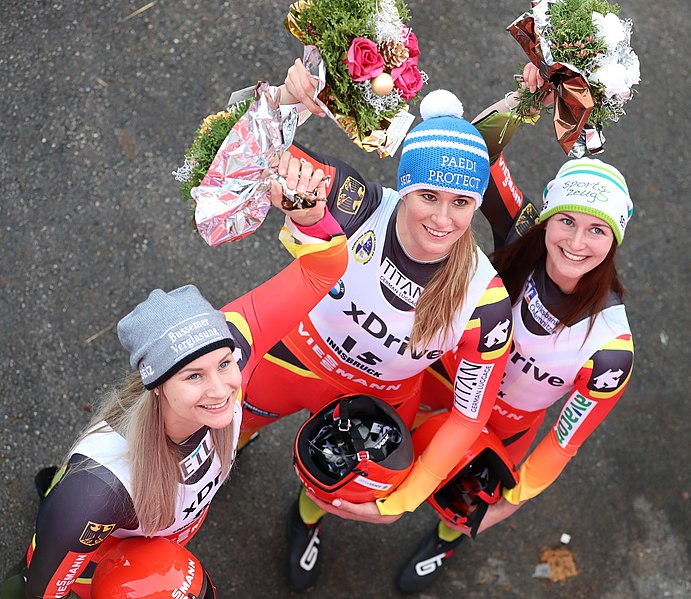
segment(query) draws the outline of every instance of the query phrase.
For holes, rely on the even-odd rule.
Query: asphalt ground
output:
[[[192,282],[217,306],[262,283],[288,260],[276,238],[280,220],[273,215],[251,238],[210,250],[195,233],[172,176],[201,118],[224,107],[229,92],[261,79],[278,82],[302,48],[281,26],[288,2],[157,1],[136,16],[129,17],[146,1],[12,1],[0,3],[0,332],[1,398],[0,571],[15,563],[30,540],[38,503],[31,479],[38,468],[58,461],[89,418],[89,410],[102,390],[119,379],[129,366],[114,332],[115,323],[154,287],[169,289]],[[617,599],[691,596],[689,484],[689,270],[688,146],[690,11],[687,0],[622,0],[622,13],[635,19],[633,46],[640,56],[643,81],[624,118],[608,130],[605,158],[625,173],[637,208],[617,260],[628,291],[627,307],[636,342],[636,370],[626,395],[553,486],[505,523],[465,546],[428,597]],[[284,573],[285,515],[299,485],[290,465],[290,444],[303,413],[270,428],[241,455],[228,485],[219,494],[203,528],[191,545],[217,584],[220,598],[288,596]],[[414,0],[409,4],[422,51],[420,66],[430,75],[430,88],[444,87],[460,95],[470,116],[510,89],[523,53],[504,28],[529,5],[515,0],[489,2]],[[432,510],[425,506],[388,528],[327,519],[324,526],[322,577],[310,597],[396,597],[393,575],[435,520]],[[544,118],[519,134],[507,156],[520,188],[535,199],[565,158]],[[370,178],[395,185],[395,161],[360,152],[331,122],[313,119],[297,136],[304,144],[345,157]],[[559,546],[561,533],[568,533],[578,574],[560,583],[533,576],[544,549]],[[476,220],[487,249],[487,226]]]

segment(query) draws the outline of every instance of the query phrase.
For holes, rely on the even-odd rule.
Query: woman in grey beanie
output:
[[[22,567],[2,584],[2,597],[91,597],[91,577],[109,551],[117,551],[116,543],[126,537],[165,537],[183,546],[196,533],[219,486],[228,478],[236,450],[242,414],[242,399],[247,377],[264,353],[296,324],[342,276],[347,260],[345,237],[321,200],[312,210],[288,212],[281,238],[297,259],[268,282],[216,311],[191,284],[166,293],[158,288],[118,323],[118,335],[134,370],[122,386],[110,391],[86,430],[71,448],[40,508],[34,537]],[[325,198],[325,173],[284,153],[277,172],[287,178],[287,188]],[[281,186],[272,187],[272,203],[281,210]]]

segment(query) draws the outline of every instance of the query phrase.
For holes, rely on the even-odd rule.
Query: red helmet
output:
[[[467,525],[471,530],[471,534],[474,538],[489,505],[497,502],[502,497],[502,488],[513,488],[518,482],[514,466],[502,442],[492,431],[484,428],[479,436],[461,458],[456,466],[426,501],[446,519],[452,523]],[[448,413],[442,413],[430,418],[414,431],[412,436],[416,455],[421,455],[441,425],[448,417]]]
[[[297,473],[303,484],[322,500],[329,502],[335,497],[356,503],[368,502],[388,495],[405,479],[412,467],[414,454],[411,436],[404,422],[394,408],[382,400],[366,395],[354,395],[337,399],[309,418],[303,425],[297,434],[294,446],[294,462]]]
[[[91,588],[91,598],[96,599],[216,599],[215,590],[211,581],[197,558],[179,544],[163,537],[146,538],[142,537],[131,537],[118,542],[101,559],[94,573]]]

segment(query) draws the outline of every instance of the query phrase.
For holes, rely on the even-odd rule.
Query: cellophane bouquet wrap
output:
[[[532,4],[532,8],[509,26],[508,30],[521,45],[529,58],[538,68],[546,83],[543,88],[532,93],[524,89],[519,90],[519,105],[514,111],[522,118],[528,118],[544,108],[542,101],[551,88],[555,91],[554,124],[558,141],[568,155],[575,157],[601,152],[605,141],[603,127],[625,115],[624,106],[633,96],[633,86],[640,82],[640,67],[638,57],[629,45],[633,24],[630,19],[622,20],[619,16],[619,7],[604,0],[541,0]]]
[[[393,155],[410,127],[414,117],[408,113],[408,102],[416,100],[422,87],[427,81],[427,75],[418,68],[419,48],[417,37],[408,25],[408,8],[402,0],[299,0],[291,6],[285,22],[285,27],[305,45],[305,59],[317,64],[321,60],[325,64],[326,80],[316,99],[317,103],[343,129],[353,142],[366,151],[377,151],[381,157]]]
[[[281,152],[292,143],[298,118],[296,109],[281,110],[279,90],[261,82],[257,87],[255,101],[247,100],[231,106],[227,110],[208,117],[203,121],[185,158],[184,165],[172,174],[181,182],[180,189],[184,199],[193,199],[195,206],[195,224],[199,233],[210,246],[215,247],[225,242],[239,240],[256,230],[264,220],[271,205],[270,189],[272,180],[280,180],[277,173]]]

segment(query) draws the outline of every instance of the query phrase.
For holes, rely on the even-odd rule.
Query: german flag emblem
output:
[[[81,535],[79,540],[83,545],[91,547],[96,546],[103,542],[115,528],[116,524],[102,524],[89,521],[88,522]]]

